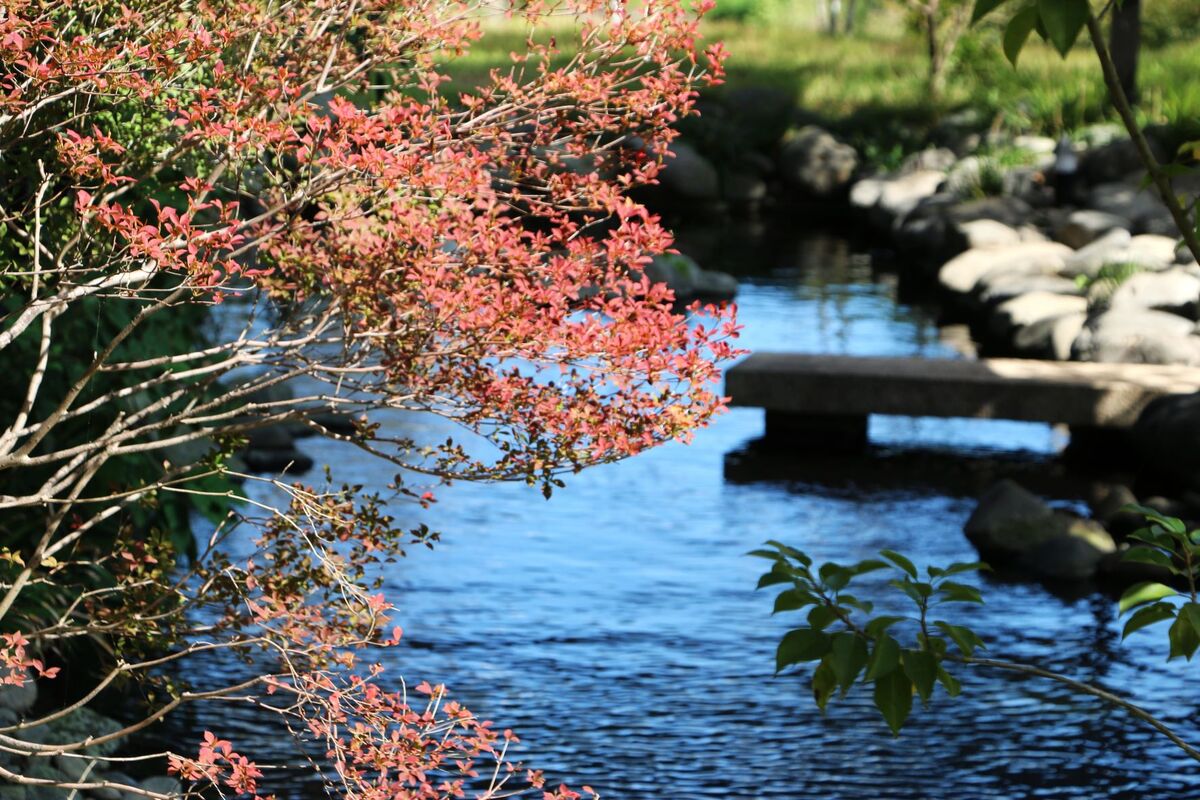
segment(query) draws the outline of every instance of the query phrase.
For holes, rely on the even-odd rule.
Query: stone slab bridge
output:
[[[1141,364],[1109,364],[1009,359],[964,360],[868,357],[761,352],[749,356],[726,373],[725,391],[732,406],[764,408],[768,438],[814,449],[856,449],[866,445],[869,414],[1000,419],[1061,423],[1071,426],[1074,433],[1131,428],[1147,405],[1163,395],[1200,392],[1200,368]]]

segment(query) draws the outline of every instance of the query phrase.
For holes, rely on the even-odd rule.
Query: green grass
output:
[[[744,86],[771,87],[794,98],[801,113],[822,121],[884,162],[926,142],[941,122],[971,113],[979,130],[998,129],[1055,136],[1096,122],[1113,120],[1094,53],[1083,43],[1064,60],[1044,45],[1031,43],[1015,70],[1001,56],[995,31],[972,32],[960,47],[960,55],[941,102],[935,105],[928,95],[926,58],[921,40],[904,25],[902,18],[879,16],[865,32],[850,38],[832,38],[808,26],[793,24],[769,25],[722,20],[705,24],[706,37],[724,42],[730,53],[726,85],[713,91],[717,96]],[[1143,102],[1139,112],[1143,124],[1167,125],[1194,131],[1200,120],[1200,41],[1194,40],[1143,49],[1141,75]],[[524,50],[526,31],[511,24],[489,24],[484,37],[466,56],[447,65],[457,87],[469,87],[483,81],[492,66],[510,66],[509,52]],[[561,45],[572,39],[565,22],[559,28],[539,31],[539,38],[555,35]]]

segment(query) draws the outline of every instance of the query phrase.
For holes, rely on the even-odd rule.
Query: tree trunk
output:
[[[924,15],[929,61],[928,85],[931,102],[936,105],[940,101],[944,82],[944,74],[943,51],[939,41],[939,34],[937,14],[939,4],[938,0],[930,0],[925,7]]]
[[[1123,89],[1130,102],[1136,104],[1138,100],[1137,74],[1141,42],[1141,0],[1124,0],[1113,7],[1109,49]]]
[[[857,0],[848,0],[845,13],[844,20],[843,29],[846,35],[850,35],[853,33],[856,20],[857,4]]]

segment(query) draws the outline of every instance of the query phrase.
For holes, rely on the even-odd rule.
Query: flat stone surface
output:
[[[1200,368],[1166,365],[1051,362],[1025,359],[941,360],[770,353],[756,353],[727,371],[725,393],[731,396],[731,405],[802,414],[886,414],[912,416],[991,418],[1065,423],[1071,425],[1122,428],[1132,426],[1145,406],[1160,396],[1200,391]]]

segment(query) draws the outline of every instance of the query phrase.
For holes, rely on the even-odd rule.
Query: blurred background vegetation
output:
[[[928,73],[929,52],[920,17],[907,0],[720,0],[705,23],[705,36],[724,42],[729,52],[727,83],[713,92],[716,98],[751,86],[793,99],[801,120],[818,123],[856,145],[868,160],[886,168],[909,152],[938,141],[937,129],[948,125],[980,131],[1000,131],[1057,136],[1117,118],[1109,106],[1095,55],[1083,38],[1066,60],[1041,42],[1029,43],[1016,70],[1006,61],[999,43],[1006,18],[1002,14],[964,32],[946,65],[945,88],[937,98],[931,94]],[[1138,110],[1143,126],[1170,126],[1184,135],[1196,131],[1200,108],[1200,0],[1148,0],[1142,4],[1141,103]],[[524,49],[526,32],[517,26],[498,21],[468,55],[449,67],[460,86],[479,79],[493,66],[510,64],[509,52]],[[972,4],[967,0],[942,0],[942,15]],[[831,11],[837,11],[837,23],[831,27]]]

